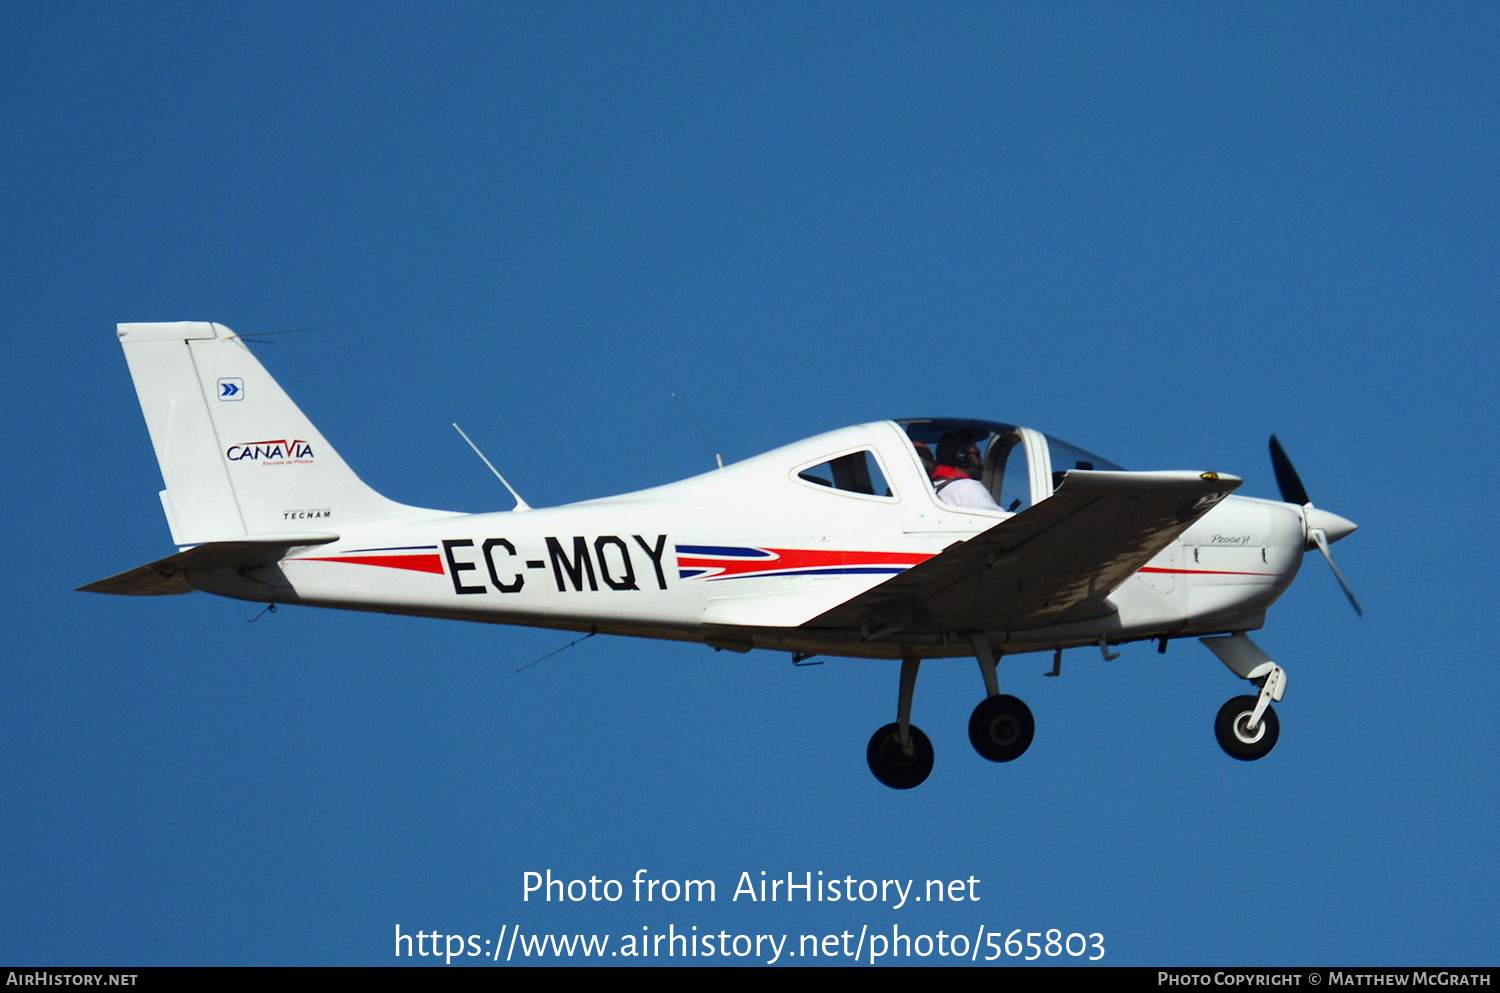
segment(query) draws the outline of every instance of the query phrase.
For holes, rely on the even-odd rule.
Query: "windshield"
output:
[[[1051,470],[1055,474],[1071,469],[1123,471],[1123,467],[1064,441],[1045,435],[1051,456]]]

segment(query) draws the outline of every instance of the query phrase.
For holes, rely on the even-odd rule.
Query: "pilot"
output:
[[[979,479],[983,464],[973,433],[966,431],[950,431],[941,436],[938,443],[936,465],[932,470],[934,489],[941,501],[955,507],[993,511],[1002,510]]]

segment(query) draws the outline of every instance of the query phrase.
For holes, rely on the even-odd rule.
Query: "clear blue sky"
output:
[[[3,503],[17,560],[4,578],[0,716],[0,961],[14,964],[391,963],[395,930],[718,933],[1100,931],[1110,964],[1497,964],[1495,568],[1495,414],[1500,11],[1487,4],[265,3],[5,4],[0,10],[7,484]],[[1264,439],[1279,432],[1316,501],[1362,525],[1337,552],[1367,611],[1358,621],[1316,557],[1256,638],[1290,673],[1278,750],[1255,765],[1228,760],[1212,740],[1215,710],[1244,687],[1197,643],[1128,647],[1117,662],[1073,651],[1055,681],[1042,655],[1006,661],[1001,677],[1037,714],[1036,744],[1020,762],[993,767],[970,752],[964,725],[982,687],[972,662],[927,665],[913,715],[938,750],[932,778],[909,794],[878,786],[864,766],[865,740],[895,712],[897,665],[843,660],[796,670],[785,655],[597,638],[517,675],[516,669],[567,641],[556,633],[290,608],[247,625],[254,606],[202,595],[144,600],[75,594],[74,587],[171,552],[156,466],[112,328],[117,321],[217,320],[241,332],[328,326],[262,347],[261,357],[368,482],[402,502],[467,510],[508,508],[507,496],[447,425],[459,421],[534,506],[627,491],[709,469],[713,453],[670,394],[679,393],[731,460],[843,424],[891,416],[973,416],[1033,425],[1136,469],[1213,467],[1245,476],[1248,494],[1275,495]],[[976,903],[907,906],[730,902],[740,872],[880,879],[978,878]],[[715,879],[713,904],[524,903],[524,872],[628,880],[642,867],[657,879]]]

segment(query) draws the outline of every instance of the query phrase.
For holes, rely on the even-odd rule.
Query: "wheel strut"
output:
[[[969,735],[971,744],[979,755],[991,761],[1002,762],[1015,760],[1028,749],[1034,737],[1035,723],[1029,708],[1019,698],[999,693],[998,659],[988,638],[981,633],[972,633],[967,636],[984,679],[987,695],[973,710],[969,723]]]
[[[883,726],[874,733],[867,747],[867,762],[872,772],[881,783],[894,789],[909,789],[921,784],[930,773],[934,762],[933,748],[927,736],[909,720],[916,681],[921,659],[915,656],[903,656],[901,669],[897,722]]]
[[[900,676],[898,703],[898,739],[903,749],[909,754],[912,746],[909,732],[911,725],[910,718],[916,682],[921,661],[920,657],[903,657]]]

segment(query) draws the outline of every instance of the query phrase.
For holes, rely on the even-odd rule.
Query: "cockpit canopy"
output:
[[[1032,429],[990,421],[961,419],[918,418],[897,421],[931,478],[936,471],[951,474],[954,469],[982,482],[1001,509],[1015,513],[1049,496],[1061,480],[1062,474],[1071,469],[1120,470],[1118,465],[1086,451]]]

